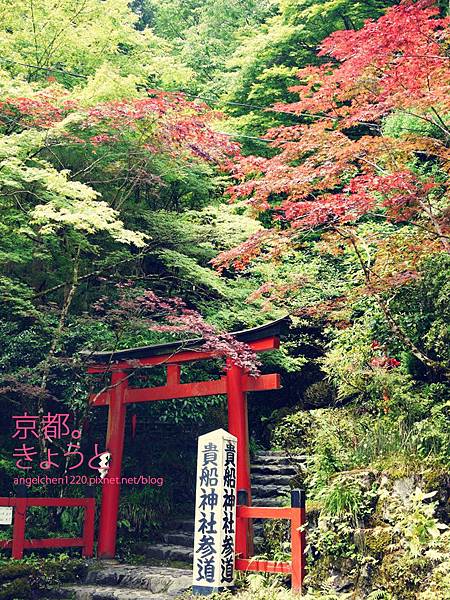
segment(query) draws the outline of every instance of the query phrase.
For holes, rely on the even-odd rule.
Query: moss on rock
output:
[[[42,593],[58,586],[63,583],[76,582],[84,575],[87,569],[86,561],[79,559],[49,559],[27,559],[0,565],[0,600],[27,600],[31,598],[42,598]]]
[[[34,571],[34,567],[28,564],[21,562],[17,562],[13,561],[8,564],[0,565],[0,583],[10,581],[20,577],[24,577],[30,575]]]
[[[411,557],[400,551],[395,552],[384,555],[377,578],[382,587],[390,592],[395,596],[404,600],[415,600],[418,592],[429,570],[430,564],[426,558],[422,557]]]
[[[385,526],[378,526],[373,528],[360,530],[361,531],[355,533],[359,538],[358,546],[364,548],[367,554],[377,559],[382,555],[387,552],[387,548],[393,543],[394,535],[391,527]]]
[[[2,585],[0,589],[0,600],[25,600],[33,598],[33,588],[28,577],[17,577],[12,581]]]

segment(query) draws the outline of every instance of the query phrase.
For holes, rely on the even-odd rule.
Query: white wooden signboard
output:
[[[13,507],[0,507],[0,525],[10,525],[12,524],[13,516]]]
[[[198,595],[206,595],[229,588],[234,584],[236,513],[237,441],[236,437],[221,429],[199,436],[198,445],[194,549],[193,580],[193,592]]]

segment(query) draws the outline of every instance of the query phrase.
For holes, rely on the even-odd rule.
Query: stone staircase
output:
[[[260,506],[275,507],[289,505],[290,501],[290,491],[295,483],[295,479],[304,468],[305,461],[304,457],[291,458],[280,452],[272,451],[259,451],[252,461],[251,468],[252,494],[252,506]],[[253,521],[254,543],[254,551],[255,555],[259,554],[264,546],[264,520],[256,519]]]
[[[172,600],[184,594],[192,586],[192,573],[194,526],[194,519],[192,515],[172,520],[159,543],[141,543],[136,545],[136,550],[144,555],[153,565],[138,566],[123,564],[113,561],[93,562],[84,580],[81,584],[67,586],[59,590],[54,597],[64,600]],[[289,490],[294,479],[304,467],[304,459],[300,457],[293,459],[275,451],[260,451],[252,461],[251,467],[253,506],[281,506],[289,503]],[[263,543],[263,520],[254,520],[255,555]]]
[[[167,531],[162,536],[162,541],[159,543],[148,543],[140,544],[137,548],[138,552],[142,552],[148,559],[155,561],[162,561],[176,563],[183,563],[192,567],[193,555],[194,531],[194,515],[177,518],[169,523]]]
[[[280,452],[270,451],[261,451],[256,454],[251,465],[252,493],[252,505],[257,506],[281,506],[289,502],[289,493],[292,481],[304,466],[304,457],[299,457],[292,459]],[[147,543],[139,545],[138,551],[143,553],[147,558],[155,561],[174,562],[192,566],[193,554],[194,526],[194,519],[192,515],[185,518],[176,519],[169,525],[169,529],[163,534],[161,543]],[[256,552],[262,541],[263,531],[263,521],[254,521],[255,545]]]
[[[255,506],[268,506],[273,507],[285,505],[289,498],[289,493],[295,478],[304,469],[305,457],[289,457],[281,452],[275,451],[259,451],[252,461],[251,466],[252,496],[252,504]]]

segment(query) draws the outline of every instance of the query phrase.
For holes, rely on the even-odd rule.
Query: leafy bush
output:
[[[397,494],[393,494],[391,489],[383,481],[379,491],[380,502],[385,504],[385,518],[393,523],[393,531],[397,538],[399,543],[411,557],[425,556],[436,559],[435,550],[441,546],[442,540],[442,531],[448,529],[447,525],[439,522],[435,515],[437,502],[427,502],[436,495],[436,491],[425,493],[418,486],[414,491],[405,501]]]
[[[439,461],[446,465],[450,465],[450,401],[448,401],[432,406],[428,417],[420,421],[415,424],[415,429],[418,441],[418,450],[421,456],[425,458],[431,454],[435,455]]]
[[[335,400],[335,391],[332,385],[325,379],[314,383],[307,387],[304,393],[304,400],[306,404],[312,408],[328,406],[332,405]]]
[[[277,425],[272,434],[272,445],[283,450],[292,455],[304,454],[310,442],[311,427],[313,423],[313,418],[309,412],[305,411],[298,411],[283,418]]]
[[[164,490],[164,486],[155,488],[147,486],[142,489],[138,489],[122,495],[120,506],[119,523],[125,529],[136,534],[148,533],[157,529],[164,521],[166,516],[169,514],[172,507],[167,491]]]
[[[298,593],[292,592],[284,587],[277,576],[271,575],[265,575],[257,573],[246,575],[244,585],[246,587],[235,595],[229,592],[214,594],[210,600],[230,600],[234,599],[239,600],[292,600],[300,597]],[[196,598],[194,595],[192,598]]]

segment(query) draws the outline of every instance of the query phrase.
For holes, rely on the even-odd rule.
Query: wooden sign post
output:
[[[207,595],[232,587],[234,582],[236,515],[237,446],[237,438],[222,428],[199,437],[197,469],[193,577],[193,593],[199,595]]]

